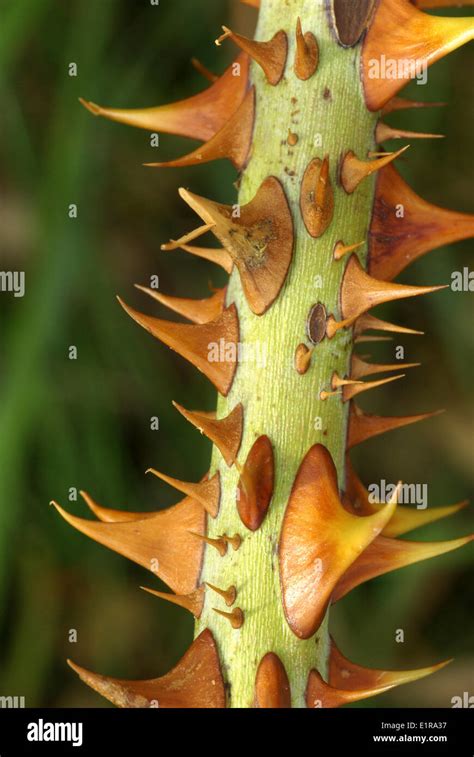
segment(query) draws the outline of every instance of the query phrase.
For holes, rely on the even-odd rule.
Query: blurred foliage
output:
[[[126,108],[167,102],[200,90],[205,83],[189,63],[194,54],[213,70],[222,71],[232,53],[231,46],[216,50],[213,41],[223,21],[251,34],[253,10],[218,0],[161,2],[160,6],[122,0],[2,0],[0,7],[0,93],[3,111],[0,126],[0,252],[2,270],[26,270],[26,296],[21,300],[5,294],[0,299],[2,334],[0,352],[0,606],[0,677],[2,693],[26,696],[27,706],[108,706],[72,676],[64,661],[69,656],[92,669],[125,677],[147,677],[164,673],[190,643],[191,621],[177,608],[169,607],[138,590],[140,584],[154,585],[142,570],[69,529],[47,505],[52,496],[78,514],[85,515],[85,505],[67,501],[70,487],[85,488],[102,504],[140,510],[161,508],[177,500],[172,490],[143,475],[151,464],[178,476],[196,480],[205,472],[210,448],[170,406],[171,398],[189,407],[213,408],[214,391],[201,376],[131,323],[114,301],[117,291],[134,305],[141,299],[131,286],[159,273],[163,292],[200,297],[223,278],[213,267],[181,252],[159,254],[159,243],[193,228],[194,218],[176,194],[179,184],[228,202],[234,195],[235,172],[223,164],[173,171],[144,169],[141,164],[157,158],[147,133],[93,118],[78,105],[78,96]],[[405,344],[407,360],[422,360],[423,368],[363,404],[372,410],[400,414],[445,406],[447,415],[366,445],[355,454],[363,479],[428,483],[431,504],[444,504],[468,497],[473,484],[473,428],[472,294],[446,292],[381,310],[381,315],[425,331],[426,335],[370,347],[374,358],[393,358],[394,344]],[[358,662],[380,666],[416,667],[455,655],[456,663],[435,678],[388,694],[367,706],[448,705],[452,696],[467,689],[474,663],[468,643],[473,633],[473,585],[467,549],[363,586],[334,609],[332,625],[342,650]],[[445,133],[446,139],[415,143],[401,166],[418,192],[437,204],[471,212],[474,104],[469,94],[474,51],[472,47],[457,52],[431,70],[428,87],[409,86],[418,99],[448,102],[448,107],[392,115],[393,125]],[[400,280],[412,283],[449,283],[451,272],[469,265],[469,241],[435,252],[413,266]],[[468,532],[473,516],[465,512],[426,531],[420,538],[448,538]],[[176,156],[189,142],[163,135],[159,155]],[[405,644],[395,644],[396,628],[405,629]],[[78,220],[68,218],[69,203],[78,205]],[[160,432],[149,430],[152,416],[160,418]],[[68,643],[69,629],[78,629],[78,643]],[[67,75],[70,62],[78,64],[77,78]],[[78,348],[78,360],[68,358],[71,344]]]

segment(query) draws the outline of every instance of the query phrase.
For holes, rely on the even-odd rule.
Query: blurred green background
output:
[[[107,105],[138,107],[168,102],[196,92],[207,84],[189,62],[193,55],[217,73],[223,70],[233,52],[231,45],[218,49],[212,44],[223,22],[251,35],[256,12],[235,2],[174,0],[153,8],[147,0],[0,0],[0,269],[26,271],[26,296],[22,299],[4,293],[0,298],[0,607],[0,694],[25,696],[27,706],[109,706],[77,680],[65,663],[67,656],[91,669],[125,678],[151,677],[166,672],[189,644],[192,623],[185,613],[139,591],[139,586],[159,583],[137,567],[70,529],[47,504],[53,497],[74,513],[87,516],[85,505],[67,501],[70,487],[87,489],[101,504],[135,510],[156,509],[177,501],[174,491],[143,474],[150,464],[181,478],[196,480],[208,469],[209,447],[170,406],[172,398],[191,408],[213,409],[215,392],[205,379],[131,322],[115,301],[116,292],[138,308],[164,315],[132,287],[157,273],[164,293],[201,297],[223,280],[218,268],[180,252],[161,254],[159,244],[194,227],[195,220],[175,191],[181,185],[225,202],[234,196],[235,171],[224,163],[174,171],[145,169],[141,163],[174,156],[190,150],[189,141],[162,135],[158,158],[147,133],[93,118],[78,103],[79,96]],[[402,414],[446,407],[446,415],[362,446],[355,456],[363,479],[428,483],[431,505],[454,503],[469,496],[473,487],[473,294],[446,292],[381,310],[379,315],[427,332],[425,336],[366,346],[375,359],[392,362],[394,345],[404,344],[408,361],[422,361],[423,365],[397,384],[361,403],[371,411]],[[451,697],[468,690],[474,673],[472,553],[469,548],[380,579],[357,590],[333,610],[332,628],[340,647],[351,659],[377,667],[419,667],[454,655],[455,663],[434,678],[386,694],[366,706],[450,706]],[[446,101],[447,107],[392,115],[391,124],[445,134],[447,139],[416,142],[400,166],[420,195],[441,205],[473,213],[474,100],[472,96],[473,46],[461,49],[431,69],[427,87],[410,86],[406,93],[423,100]],[[449,283],[451,272],[470,265],[470,241],[434,252],[411,267],[399,280],[419,284]],[[472,531],[472,515],[467,511],[426,530],[420,538],[447,539]],[[78,205],[78,219],[68,218],[69,203]],[[395,643],[395,630],[405,630],[405,644]],[[149,430],[152,416],[160,417],[160,431]],[[68,643],[69,629],[78,629],[78,643]],[[78,64],[77,78],[67,74],[71,62]],[[67,357],[72,344],[78,348],[77,361]]]

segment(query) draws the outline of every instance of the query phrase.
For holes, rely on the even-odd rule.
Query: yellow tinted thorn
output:
[[[218,515],[221,493],[220,474],[218,470],[211,479],[204,480],[198,483],[192,483],[179,480],[168,476],[152,468],[145,471],[152,474],[193,499],[201,504],[204,509],[214,518]]]
[[[223,456],[228,466],[232,466],[235,460],[239,450],[241,442],[243,430],[243,406],[240,402],[226,418],[219,419],[211,418],[198,412],[192,412],[187,410],[177,403],[173,402],[174,407],[193,425],[215,443]]]
[[[343,392],[343,401],[345,402],[349,401],[360,394],[369,390],[377,388],[405,377],[405,374],[401,374],[396,376],[369,382],[358,382],[354,385],[344,387]]]
[[[229,621],[233,629],[237,630],[241,628],[244,622],[244,615],[241,608],[236,608],[231,612],[227,612],[220,610],[216,608],[212,608],[214,612],[223,617]]]
[[[434,139],[443,138],[446,136],[442,134],[425,133],[409,131],[397,129],[388,125],[381,121],[379,121],[376,128],[375,137],[377,143],[380,144],[391,139]]]
[[[341,183],[345,191],[349,194],[353,193],[357,187],[365,178],[378,171],[396,159],[411,146],[407,145],[396,152],[386,154],[382,157],[368,161],[360,160],[352,151],[348,151],[345,155],[342,164],[340,177]]]
[[[224,34],[216,40],[216,45],[220,45],[224,40],[229,38],[255,61],[262,68],[269,83],[274,86],[280,82],[284,72],[288,51],[288,41],[286,33],[282,30],[276,33],[270,41],[262,42],[251,40],[233,32],[225,26],[222,26]]]
[[[197,300],[186,298],[181,298],[165,295],[156,290],[138,285],[134,285],[137,289],[143,292],[174,312],[178,313],[194,323],[199,324],[207,323],[219,317],[222,313],[224,309],[226,292],[226,288],[218,289],[214,294],[207,298]]]

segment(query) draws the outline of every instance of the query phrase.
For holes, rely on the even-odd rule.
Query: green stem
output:
[[[315,666],[326,676],[328,657],[328,618],[313,637],[302,642],[292,633],[283,615],[277,553],[281,524],[295,475],[306,452],[314,443],[322,443],[330,450],[343,485],[347,410],[339,395],[321,401],[319,392],[330,389],[334,370],[344,377],[349,371],[352,341],[350,330],[340,331],[333,340],[325,339],[315,347],[310,368],[305,375],[299,375],[294,366],[295,350],[301,342],[310,346],[305,327],[312,306],[320,302],[339,319],[338,298],[346,260],[334,261],[332,252],[338,240],[350,245],[367,239],[374,188],[373,179],[366,180],[353,195],[347,195],[337,182],[339,160],[351,148],[362,159],[374,148],[375,116],[365,108],[359,76],[360,46],[345,50],[336,42],[326,13],[324,0],[262,0],[256,39],[267,40],[282,28],[286,31],[290,46],[285,76],[278,86],[270,87],[258,65],[252,65],[252,77],[257,93],[256,121],[250,162],[242,177],[239,200],[242,205],[252,199],[262,182],[270,175],[279,178],[285,189],[295,225],[295,254],[288,278],[277,300],[264,316],[255,316],[247,306],[236,271],[232,275],[228,292],[228,303],[235,302],[238,309],[242,344],[266,350],[266,363],[240,362],[229,397],[218,399],[218,417],[224,417],[241,401],[244,407],[244,434],[238,460],[243,464],[255,438],[266,433],[274,446],[276,469],[275,490],[266,520],[254,534],[241,523],[236,506],[237,467],[228,468],[215,448],[211,467],[219,469],[223,488],[221,506],[217,519],[209,522],[208,536],[241,534],[243,545],[223,558],[211,547],[207,546],[201,579],[225,588],[234,584],[238,592],[236,604],[246,616],[242,629],[234,630],[226,619],[214,613],[213,608],[228,609],[220,598],[208,590],[197,632],[209,627],[215,636],[232,707],[251,707],[254,699],[255,674],[260,661],[267,652],[275,652],[283,662],[290,680],[293,707],[303,707],[308,672]],[[320,239],[312,239],[306,231],[299,209],[300,183],[306,167],[313,158],[329,155],[331,181],[335,191],[335,211],[332,223]],[[301,17],[303,32],[312,31],[318,39],[321,60],[316,74],[303,82],[293,72],[296,18]],[[294,148],[287,144],[288,129],[299,137]]]

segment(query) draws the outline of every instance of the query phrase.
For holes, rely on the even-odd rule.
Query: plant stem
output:
[[[238,593],[236,605],[244,611],[245,620],[241,629],[235,631],[227,620],[216,614],[212,608],[227,609],[221,599],[208,590],[202,615],[197,625],[197,632],[210,627],[216,639],[225,680],[229,688],[229,707],[252,707],[257,664],[267,652],[276,652],[285,667],[290,681],[293,707],[303,707],[308,672],[315,667],[327,675],[328,649],[328,626],[327,617],[315,636],[303,642],[292,633],[283,614],[278,566],[278,544],[281,524],[296,472],[307,450],[317,442],[328,447],[338,470],[340,486],[344,484],[344,463],[348,408],[339,395],[321,401],[320,391],[331,391],[331,380],[334,370],[342,377],[349,373],[353,338],[349,329],[342,330],[331,340],[326,338],[315,347],[309,370],[302,376],[294,369],[295,350],[301,342],[311,347],[306,334],[306,322],[312,306],[320,301],[339,320],[338,298],[346,260],[334,261],[333,250],[338,240],[350,245],[367,239],[375,182],[370,177],[350,196],[338,184],[337,173],[340,160],[349,148],[362,159],[374,148],[375,116],[365,108],[359,76],[360,46],[345,50],[335,40],[323,0],[262,0],[256,39],[268,40],[282,28],[288,35],[289,51],[285,76],[275,88],[269,85],[256,63],[251,68],[257,94],[256,120],[251,158],[241,180],[239,204],[248,203],[268,176],[278,177],[285,189],[295,225],[295,252],[288,278],[276,301],[264,316],[253,315],[246,302],[237,273],[232,274],[227,299],[238,307],[242,345],[259,349],[267,361],[241,361],[229,396],[218,400],[218,417],[224,417],[241,401],[244,407],[244,434],[238,459],[242,465],[257,436],[268,434],[275,452],[276,474],[274,495],[265,521],[255,533],[246,530],[236,509],[236,490],[239,474],[236,465],[229,469],[215,448],[211,468],[220,470],[222,486],[221,510],[216,520],[209,520],[208,536],[241,534],[244,542],[237,552],[230,548],[224,559],[211,546],[206,549],[201,579],[225,588],[235,584]],[[310,160],[329,155],[331,183],[335,191],[335,211],[331,225],[320,239],[311,238],[305,228],[299,208],[301,179]],[[313,31],[320,47],[319,70],[306,82],[297,78],[293,70],[296,22],[300,16],[304,31]],[[287,143],[288,130],[299,137],[293,148]]]

